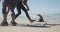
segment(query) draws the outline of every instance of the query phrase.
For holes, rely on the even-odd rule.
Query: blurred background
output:
[[[32,19],[39,19],[39,16],[38,18],[37,14],[41,14],[42,15],[44,20],[47,21],[60,21],[60,0],[28,0],[28,5],[30,9],[29,12],[28,12]],[[19,21],[17,20],[21,21],[28,20],[23,10],[21,10],[22,12],[20,16],[15,20]],[[0,19],[2,22],[3,17],[2,16],[2,0],[0,3]],[[12,20],[11,19],[11,10],[8,15],[8,21]],[[15,9],[15,13],[17,13],[16,7]]]

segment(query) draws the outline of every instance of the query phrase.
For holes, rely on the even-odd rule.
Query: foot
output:
[[[31,23],[35,22],[35,20],[31,20],[30,19]]]
[[[12,25],[15,26],[18,24],[14,21],[11,21]]]
[[[8,22],[3,22],[2,21],[1,26],[8,26]]]
[[[46,22],[44,21],[36,21],[39,22]]]

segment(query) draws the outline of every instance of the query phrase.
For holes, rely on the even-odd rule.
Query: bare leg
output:
[[[15,6],[13,5],[12,4],[11,9],[12,15],[11,13],[12,21],[11,22],[13,26],[16,26],[17,23],[15,21],[15,14],[14,10]]]
[[[7,17],[6,8],[7,4],[5,3],[4,2],[2,10],[3,16],[3,20],[1,24],[1,25],[5,26],[8,25],[7,21]]]

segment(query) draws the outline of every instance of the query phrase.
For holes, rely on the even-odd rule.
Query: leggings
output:
[[[27,10],[26,9],[23,5],[21,1],[20,2],[19,1],[17,5],[16,8],[17,6],[18,15],[16,15],[16,19],[21,13],[21,9],[24,11],[28,19],[31,20]]]

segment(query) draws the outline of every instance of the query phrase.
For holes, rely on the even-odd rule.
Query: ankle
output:
[[[13,21],[15,20],[11,21],[12,23],[16,21]]]
[[[3,22],[7,22],[7,20],[3,20]]]

